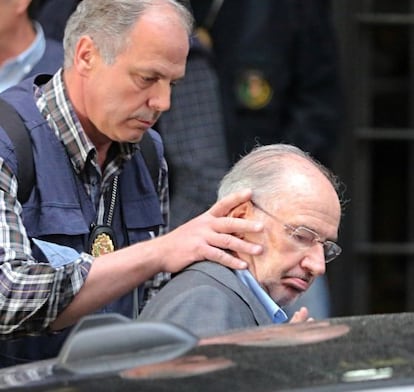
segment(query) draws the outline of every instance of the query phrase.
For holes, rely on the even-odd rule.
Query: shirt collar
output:
[[[239,279],[252,291],[259,301],[262,304],[273,321],[273,323],[282,323],[288,320],[288,318],[286,314],[273,300],[263,289],[252,275],[249,270],[245,269],[246,270],[234,270]]]
[[[63,71],[61,68],[49,82],[37,90],[36,94],[37,98],[37,106],[54,131],[56,136],[65,146],[75,169],[78,173],[84,170],[87,161],[96,159],[96,151],[95,147],[84,131],[69,99],[67,95],[65,84],[63,78]],[[119,151],[120,152],[117,161],[120,166],[122,161],[130,159],[138,147],[138,144],[128,143],[118,143]]]
[[[27,74],[34,66],[34,65],[38,63],[42,57],[45,51],[46,47],[46,41],[45,36],[43,30],[41,26],[37,21],[33,21],[33,25],[36,32],[36,37],[34,41],[31,46],[17,57],[16,60],[27,68]]]

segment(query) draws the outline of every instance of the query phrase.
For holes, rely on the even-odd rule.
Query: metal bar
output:
[[[409,84],[409,105],[410,111],[409,124],[410,128],[414,126],[414,114],[412,110],[414,99],[414,76],[413,72],[414,66],[414,29],[409,29],[409,43],[408,51],[409,66],[408,75]],[[408,205],[406,209],[408,218],[407,221],[407,227],[406,231],[408,234],[408,240],[414,243],[414,179],[413,175],[408,175],[407,182],[407,203]],[[414,287],[412,283],[414,278],[414,257],[407,257],[406,277],[405,286],[406,296],[405,301],[406,309],[410,311],[414,310]],[[409,155],[408,159],[410,168],[414,163],[414,145],[410,143]],[[414,10],[414,0],[409,0],[410,11]]]
[[[364,255],[410,255],[414,255],[414,243],[404,242],[406,243],[381,242],[358,242],[354,244],[354,251],[359,254]]]
[[[377,25],[414,25],[414,13],[407,14],[389,13],[360,13],[356,15],[356,21],[362,24]]]
[[[378,128],[362,127],[358,127],[355,131],[356,136],[360,139],[369,140],[381,140],[410,141],[414,140],[414,128]]]

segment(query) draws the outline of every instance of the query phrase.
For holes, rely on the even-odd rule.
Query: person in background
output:
[[[67,0],[63,1],[59,0],[43,0],[41,6],[37,7],[35,16],[36,18],[42,26],[46,36],[58,41],[62,43],[64,36],[64,32],[67,21],[70,16],[75,10],[77,6],[82,0]]]
[[[141,321],[165,321],[179,325],[201,337],[209,336],[235,329],[285,322],[289,319],[282,308],[292,303],[310,288],[317,277],[325,274],[325,265],[340,255],[341,249],[336,243],[341,216],[340,183],[331,172],[297,147],[284,144],[259,146],[237,162],[221,182],[218,193],[219,199],[246,186],[254,190],[252,198],[231,210],[229,216],[253,221],[262,220],[265,231],[259,234],[243,233],[241,238],[264,243],[264,252],[257,257],[237,252],[238,257],[246,261],[248,265],[248,270],[237,271],[206,261],[189,267],[172,279],[144,308],[140,316]],[[303,307],[293,315],[292,322],[306,321],[309,315],[307,308]]]
[[[196,261],[210,259],[235,268],[244,268],[246,264],[234,252],[257,254],[262,252],[262,246],[238,238],[237,233],[262,231],[262,223],[227,217],[230,210],[251,197],[250,191],[236,193],[220,201],[198,217],[168,233],[168,175],[161,138],[151,127],[170,106],[171,88],[184,76],[192,25],[192,14],[176,0],[83,0],[67,22],[64,39],[64,66],[53,75],[28,79],[2,93],[0,97],[15,107],[24,120],[32,141],[36,182],[27,201],[22,205],[18,199],[17,162],[13,147],[4,130],[0,128],[0,281],[1,310],[0,318],[0,357],[2,366],[56,356],[71,325],[84,315],[97,311],[116,312],[129,317],[136,317],[149,295],[155,293],[169,278],[169,273],[178,271]],[[145,136],[153,144],[159,168],[157,186],[153,182],[142,155],[140,142]],[[52,331],[56,333],[37,336],[26,335]]]
[[[186,76],[174,89],[172,93],[172,108],[163,115],[155,126],[163,137],[170,176],[170,187],[171,227],[174,228],[196,216],[213,204],[216,198],[216,190],[221,179],[228,169],[229,165],[226,147],[224,124],[218,78],[209,49],[202,44],[197,35],[192,35],[190,50],[187,61]]]
[[[197,23],[206,42],[210,44],[215,57],[224,106],[226,139],[231,164],[250,151],[254,146],[284,142],[294,144],[308,152],[327,167],[333,168],[335,155],[344,119],[344,113],[336,37],[331,14],[331,0],[224,0],[192,1],[191,2]],[[306,305],[317,318],[329,317],[331,311],[328,282],[325,276],[318,279],[309,291],[297,302],[298,306]]]
[[[0,92],[16,84],[26,78],[39,73],[54,73],[63,65],[63,49],[62,45],[59,41],[46,37],[39,22],[34,19],[34,16],[40,6],[41,1],[19,0],[0,1]]]

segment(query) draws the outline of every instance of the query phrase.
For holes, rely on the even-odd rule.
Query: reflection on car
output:
[[[342,317],[296,324],[285,324],[239,330],[213,337],[200,339],[182,328],[172,324],[133,321],[117,315],[95,315],[84,318],[72,331],[57,358],[6,368],[0,370],[0,389],[7,390],[33,391],[58,390],[62,388],[72,388],[77,391],[208,391],[352,391],[403,391],[414,390],[414,313]]]

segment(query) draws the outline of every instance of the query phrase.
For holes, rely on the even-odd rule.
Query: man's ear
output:
[[[236,218],[244,219],[248,220],[249,219],[253,219],[254,210],[253,205],[250,201],[246,201],[233,208],[228,215],[229,217]],[[244,233],[234,233],[232,234],[241,239],[248,239],[248,237],[252,234]],[[244,259],[247,260],[249,259]]]
[[[93,66],[94,62],[99,54],[99,53],[92,39],[88,36],[84,36],[79,39],[76,45],[74,59],[74,64],[77,68],[80,73],[82,74],[89,71]]]
[[[247,219],[251,216],[252,212],[252,204],[250,201],[246,201],[233,208],[228,215],[230,217],[238,218]]]

